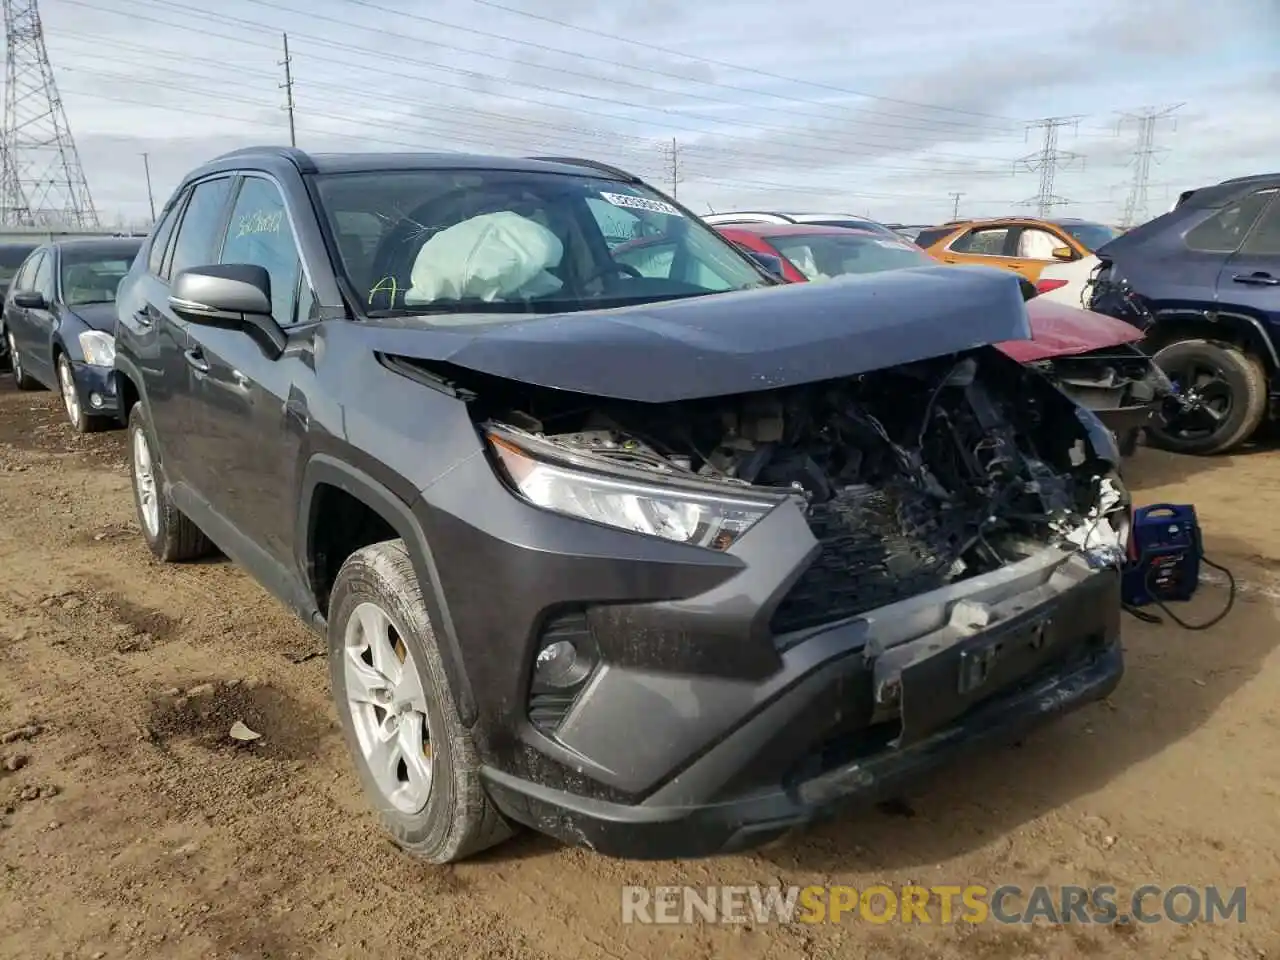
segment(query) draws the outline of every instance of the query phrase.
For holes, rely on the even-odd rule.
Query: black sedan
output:
[[[13,376],[20,390],[43,387],[60,392],[69,419],[76,431],[83,432],[119,425],[118,405],[113,374],[115,347],[115,293],[120,280],[126,274],[141,244],[140,238],[94,238],[52,242],[35,249],[14,275],[4,301],[2,324]]]

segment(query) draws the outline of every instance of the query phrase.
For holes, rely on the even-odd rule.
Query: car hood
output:
[[[1029,339],[1031,333],[1017,278],[992,268],[958,268],[938,265],[814,283],[794,284],[606,310],[577,312],[494,323],[492,314],[476,319],[490,322],[471,324],[457,316],[414,316],[367,321],[369,344],[377,352],[449,364],[488,375],[605,398],[659,403],[764,390],[849,376],[991,344]]]
[[[1047,300],[1034,299],[1026,304],[1032,335],[1032,340],[1019,340],[998,344],[1001,350],[1019,362],[1026,363],[1062,356],[1076,355],[1141,340],[1143,335],[1137,328],[1125,322],[1094,312]]]
[[[94,303],[67,307],[68,311],[74,315],[90,328],[95,330],[114,334],[117,316],[115,303]]]

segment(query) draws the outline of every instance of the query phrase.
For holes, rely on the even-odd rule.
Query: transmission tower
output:
[[[1039,193],[1019,204],[1036,207],[1038,214],[1043,217],[1050,215],[1055,206],[1069,204],[1073,202],[1055,194],[1055,181],[1058,170],[1066,167],[1078,160],[1084,160],[1082,155],[1058,149],[1059,130],[1065,127],[1077,128],[1081,117],[1050,117],[1030,123],[1027,129],[1043,129],[1042,146],[1038,152],[1022,158],[1016,163],[1040,175]]]
[[[0,153],[4,154],[0,174],[0,223],[6,225],[98,228],[100,224],[56,86],[46,47],[37,0],[3,0],[7,63],[3,129],[0,133]]]
[[[1133,159],[1134,173],[1122,220],[1122,226],[1128,228],[1145,221],[1147,217],[1151,169],[1152,163],[1157,154],[1167,151],[1163,148],[1155,148],[1155,134],[1160,121],[1172,115],[1182,104],[1161,108],[1147,108],[1135,113],[1122,114],[1119,125],[1122,129],[1127,123],[1133,123],[1137,128],[1138,140]]]

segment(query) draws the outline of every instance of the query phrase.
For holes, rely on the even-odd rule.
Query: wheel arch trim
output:
[[[455,699],[460,721],[468,728],[474,725],[477,715],[476,703],[463,663],[460,645],[442,588],[438,568],[424,532],[410,506],[378,480],[358,468],[327,454],[317,453],[307,462],[304,472],[296,522],[299,535],[296,539],[299,568],[305,572],[307,585],[318,605],[310,557],[314,536],[313,509],[316,490],[323,484],[332,486],[352,496],[379,515],[404,541],[420,583],[433,627],[440,641],[443,665]]]

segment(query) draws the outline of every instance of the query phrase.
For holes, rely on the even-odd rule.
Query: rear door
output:
[[[193,438],[197,417],[194,395],[194,373],[189,357],[188,324],[170,308],[168,301],[172,277],[184,269],[214,263],[225,224],[232,177],[222,175],[197,182],[157,228],[145,271],[133,282],[120,310],[119,335],[129,339],[128,353],[138,361],[145,397],[166,479],[171,483],[188,483],[203,455]]]
[[[1218,305],[1224,310],[1238,308],[1262,323],[1273,342],[1280,336],[1280,190],[1272,190],[1270,202],[1236,251],[1227,259],[1218,277],[1217,288]]]

